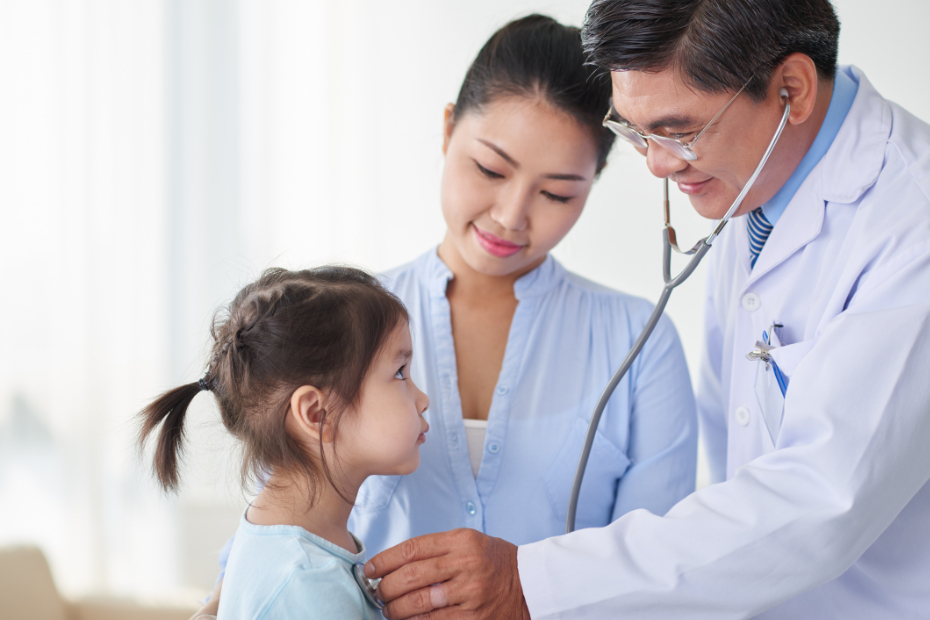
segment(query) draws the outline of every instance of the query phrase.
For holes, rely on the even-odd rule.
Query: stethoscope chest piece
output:
[[[355,579],[368,601],[379,610],[383,610],[384,604],[378,597],[377,588],[381,580],[379,579],[369,579],[364,572],[364,564],[358,561],[354,566],[353,572]]]

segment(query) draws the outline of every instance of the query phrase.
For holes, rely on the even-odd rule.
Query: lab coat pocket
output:
[[[618,482],[630,465],[630,461],[624,453],[598,431],[595,437],[583,481],[576,513],[576,528],[604,526],[610,524]],[[544,476],[544,482],[549,499],[558,520],[566,520],[569,497],[588,427],[587,419],[576,418],[562,445]]]
[[[755,391],[760,409],[773,446],[775,445],[782,423],[785,399],[775,375],[774,365],[758,362],[755,384]],[[790,384],[790,379],[799,363],[813,347],[815,340],[811,339],[797,343],[774,348],[769,353],[785,379],[786,384]]]
[[[400,480],[401,476],[369,476],[361,486],[358,493],[355,505],[355,510],[361,514],[377,512],[387,507]]]

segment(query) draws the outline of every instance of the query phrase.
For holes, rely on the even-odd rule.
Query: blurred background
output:
[[[468,64],[491,32],[513,18],[537,11],[580,26],[587,0],[493,0],[0,0],[0,485],[0,544],[32,541],[43,548],[65,593],[103,592],[139,596],[199,596],[214,585],[217,550],[234,531],[247,498],[238,486],[236,446],[225,437],[211,398],[197,398],[191,413],[183,492],[170,498],[158,491],[134,448],[134,414],[160,391],[202,376],[212,311],[267,266],[297,268],[338,260],[378,271],[406,262],[439,242],[445,229],[438,205],[443,105],[454,100]],[[660,292],[660,186],[634,151],[619,143],[577,226],[554,252],[567,267],[599,282],[655,300]],[[920,0],[837,0],[842,26],[840,61],[858,65],[883,94],[924,119],[930,119],[928,4]],[[683,337],[693,377],[701,355],[701,274],[675,293],[668,310]],[[680,196],[673,196],[673,215],[688,246],[708,229]]]

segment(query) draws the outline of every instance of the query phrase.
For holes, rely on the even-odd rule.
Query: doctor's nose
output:
[[[650,141],[646,152],[647,166],[652,174],[659,178],[665,178],[675,173],[683,170],[689,166],[689,162],[678,157],[666,148]]]

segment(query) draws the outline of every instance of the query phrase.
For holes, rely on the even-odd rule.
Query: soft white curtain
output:
[[[191,413],[184,490],[178,498],[167,498],[156,489],[134,451],[134,413],[162,389],[199,378],[212,311],[263,268],[345,261],[380,270],[413,258],[439,241],[444,229],[438,203],[443,105],[453,100],[469,62],[492,31],[512,18],[537,10],[578,25],[588,0],[440,2],[425,0],[0,0],[0,410],[0,542],[37,541],[48,553],[60,585],[70,592],[100,590],[159,595],[186,586],[209,587],[215,574],[215,551],[235,528],[245,497],[237,488],[235,451],[206,395],[197,398]],[[633,150],[618,148],[591,198],[583,218],[555,252],[569,267],[606,284],[654,299],[659,290],[659,187]],[[881,90],[924,118],[930,118],[928,83],[908,70],[930,55],[921,27],[930,16],[925,2],[888,0],[879,7],[864,0],[837,1],[844,27],[841,61],[859,64]],[[700,275],[674,295],[669,311],[681,332],[693,370],[700,352]],[[688,240],[707,230],[679,197],[674,206]]]

